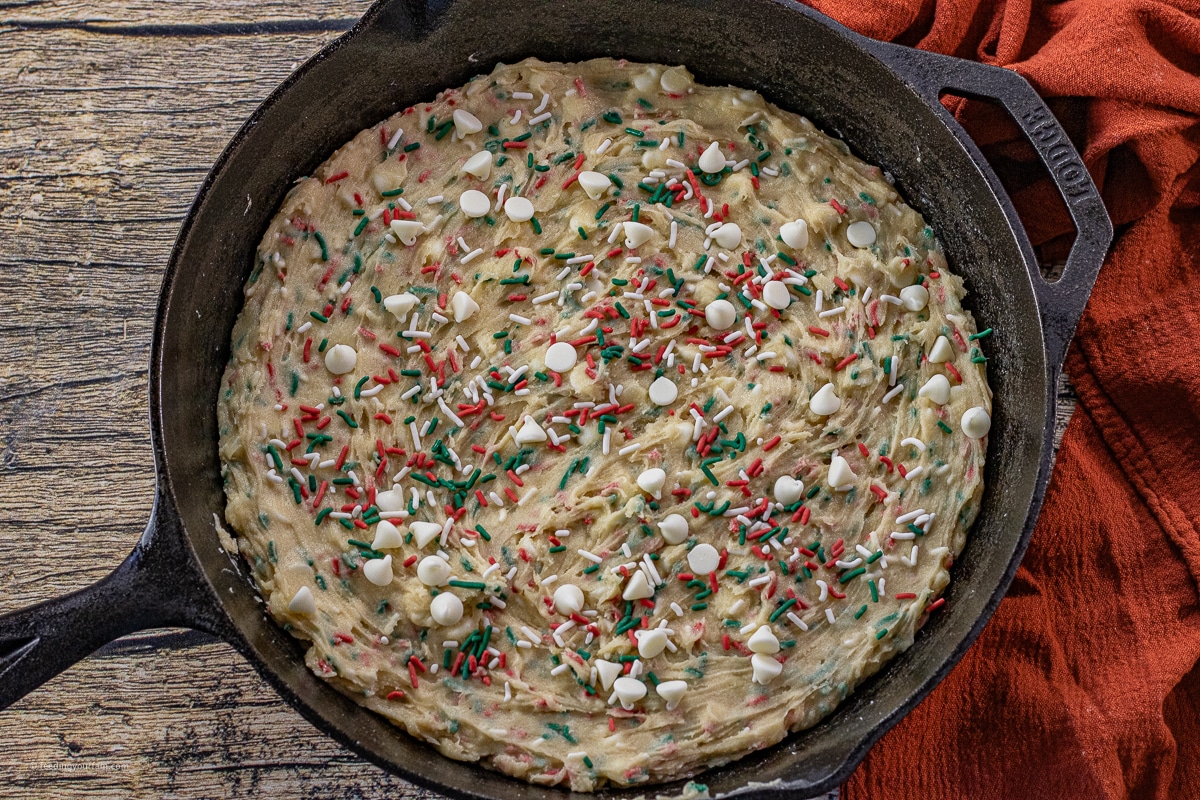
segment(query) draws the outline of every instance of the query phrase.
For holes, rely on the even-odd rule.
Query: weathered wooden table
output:
[[[314,0],[302,5],[273,0],[183,0],[167,3],[145,0],[0,0],[0,263],[8,279],[0,305],[5,358],[0,366],[3,502],[0,512],[0,614],[97,581],[125,557],[149,515],[154,478],[148,428],[146,377],[154,311],[163,267],[187,207],[212,162],[243,120],[295,66],[352,24],[368,5],[364,0]],[[9,798],[247,797],[413,798],[433,796],[368,764],[326,738],[285,705],[232,648],[191,631],[162,630],[121,639],[0,714],[0,772]],[[1060,396],[1060,427],[1074,405],[1065,383]]]

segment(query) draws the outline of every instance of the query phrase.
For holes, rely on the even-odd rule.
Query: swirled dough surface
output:
[[[886,660],[909,646],[920,621],[945,585],[980,503],[986,437],[990,399],[975,323],[931,230],[881,173],[798,115],[779,110],[751,91],[697,85],[684,69],[605,60],[559,65],[530,60],[496,70],[365,130],[292,188],[262,240],[237,326],[218,411],[230,522],[273,618],[308,643],[307,662],[321,677],[452,758],[475,760],[525,780],[583,790],[682,778],[764,747],[822,718]]]

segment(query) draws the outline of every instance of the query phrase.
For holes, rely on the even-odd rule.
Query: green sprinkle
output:
[[[699,611],[707,609],[708,604],[703,602],[699,602],[691,605],[691,611]]]
[[[952,433],[952,429],[944,421],[940,420],[937,423],[938,427],[943,430],[946,434]]]
[[[359,426],[345,411],[338,409],[335,413],[342,418],[347,425],[356,430]]]
[[[866,567],[859,567],[840,576],[839,580],[839,584],[846,584],[851,580],[866,572]]]
[[[540,224],[536,217],[531,217],[530,222],[534,230],[535,234],[540,235],[542,232],[542,228]]]
[[[359,399],[361,396],[361,391],[363,386],[370,380],[370,376],[368,375],[360,379],[355,386],[354,391],[354,395],[355,399]]]
[[[789,609],[789,608],[797,603],[797,598],[791,598],[786,601],[769,616],[769,621],[773,623]]]
[[[585,229],[581,225],[577,229],[579,234],[582,239],[586,240],[588,239],[588,235]]]
[[[404,188],[397,188],[390,190],[381,192],[381,197],[388,198],[398,196],[404,192]]]
[[[334,509],[327,507],[321,510],[316,516],[315,520],[315,524],[320,525],[324,520]]]
[[[854,615],[854,619],[860,619],[866,612],[868,607],[865,603]]]
[[[628,134],[635,137],[640,138],[644,137],[645,133],[635,128],[627,127],[623,130]]]
[[[325,316],[315,311],[309,311],[310,315],[314,318],[323,323],[326,323],[330,320]]]
[[[407,153],[417,150],[421,146],[419,142],[413,142],[404,146],[403,151]]]
[[[453,587],[468,589],[483,590],[486,588],[486,584],[478,581],[465,581],[454,579],[450,579],[447,584]]]
[[[595,213],[595,219],[599,221],[611,206],[613,204],[607,202]]]
[[[508,336],[508,332],[502,330],[492,334],[492,339],[503,339]]]
[[[885,637],[888,632],[888,628],[881,628],[875,635],[875,639],[879,640]]]
[[[974,334],[969,335],[967,339],[974,341],[985,337],[989,335],[993,332],[993,329],[989,327],[989,328]]]
[[[871,592],[872,602],[879,602],[879,596],[877,586],[873,579],[868,581],[868,584]]]
[[[602,114],[602,119],[612,124],[621,124],[623,121],[620,115],[615,111],[609,111]]]

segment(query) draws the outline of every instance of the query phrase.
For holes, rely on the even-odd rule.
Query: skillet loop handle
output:
[[[941,95],[946,89],[965,96],[992,100],[1001,103],[1032,145],[1055,184],[1078,232],[1059,280],[1047,283],[1033,262],[1027,265],[1036,295],[1043,326],[1049,362],[1055,371],[1059,368],[1113,237],[1112,223],[1095,186],[1079,154],[1043,100],[1023,77],[1011,70],[967,60],[871,41],[868,49],[904,77],[916,91],[938,106]]]
[[[190,568],[190,561],[182,561],[182,536],[175,510],[165,507],[160,494],[143,538],[123,563],[102,580],[77,592],[0,616],[0,709],[6,708],[34,689],[109,642],[133,632],[149,628],[180,625],[213,631],[203,610],[211,606],[205,599],[197,570]]]

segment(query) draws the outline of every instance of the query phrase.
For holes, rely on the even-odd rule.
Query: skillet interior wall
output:
[[[533,55],[549,60],[579,60],[603,55],[687,65],[701,82],[752,87],[783,108],[800,112],[894,175],[902,194],[935,226],[955,270],[966,278],[979,327],[994,327],[1003,346],[985,350],[996,398],[984,508],[954,573],[946,610],[935,616],[915,647],[857,692],[824,724],[704,778],[714,790],[731,790],[752,781],[791,779],[834,769],[849,750],[944,662],[984,608],[1019,539],[1036,480],[1046,414],[1046,368],[1034,299],[1017,243],[987,184],[953,135],[887,69],[816,20],[769,0],[736,4],[645,0],[634,3],[463,0],[436,6],[415,24],[399,2],[384,9],[360,34],[308,70],[239,138],[174,257],[176,266],[162,307],[156,365],[164,465],[192,545],[250,648],[314,712],[382,759],[408,765],[482,796],[539,797],[543,791],[445,760],[334,692],[306,671],[297,644],[267,619],[253,589],[218,551],[211,516],[224,508],[216,446],[215,404],[232,328],[260,236],[294,178],[305,175],[361,129],[495,65]],[[426,25],[429,32],[409,42]]]

